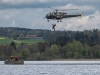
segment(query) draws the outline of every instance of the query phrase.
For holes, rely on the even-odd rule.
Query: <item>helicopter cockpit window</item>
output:
[[[61,14],[57,13],[57,17],[58,16]]]

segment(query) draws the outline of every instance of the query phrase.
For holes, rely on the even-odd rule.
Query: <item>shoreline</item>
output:
[[[100,59],[53,59],[50,61],[100,61]]]
[[[100,57],[99,59],[73,59],[69,58],[71,59],[57,59],[45,60],[23,60],[26,61],[100,61]],[[6,61],[4,60],[0,60],[1,61]]]

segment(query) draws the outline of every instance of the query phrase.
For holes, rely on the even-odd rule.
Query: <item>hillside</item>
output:
[[[3,27],[1,28],[0,29],[0,47],[0,60],[7,58],[11,55],[16,55],[21,58],[27,60],[44,60],[61,59],[92,59],[99,59],[100,57],[100,30],[96,29],[80,31],[52,31],[48,30],[34,29],[30,29],[9,27],[5,28]],[[19,44],[20,43],[22,44]],[[4,44],[6,45],[3,45]]]
[[[0,44],[10,44],[12,41],[16,43],[17,44],[23,43],[27,44],[31,44],[39,42],[44,42],[44,40],[42,39],[30,39],[18,40],[11,39],[7,37],[0,36]]]
[[[13,40],[14,39],[10,39],[6,37],[0,36],[0,44],[10,44]]]

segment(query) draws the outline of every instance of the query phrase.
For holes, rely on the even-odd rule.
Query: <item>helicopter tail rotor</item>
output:
[[[82,15],[81,14],[77,14],[80,20],[81,18],[82,20]]]
[[[80,19],[82,19],[82,14],[84,14],[84,12],[81,14],[77,14]]]

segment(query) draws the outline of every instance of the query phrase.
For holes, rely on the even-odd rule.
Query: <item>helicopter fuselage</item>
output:
[[[63,18],[63,16],[66,16],[64,15],[68,13],[59,12],[55,13],[51,12],[47,14],[46,17],[48,19],[54,19],[59,20]]]
[[[76,17],[81,16],[81,14],[71,15],[66,15],[68,14],[64,12],[60,12],[54,13],[56,12],[51,12],[47,14],[46,17],[49,22],[49,19],[58,20],[60,20],[64,18]]]

